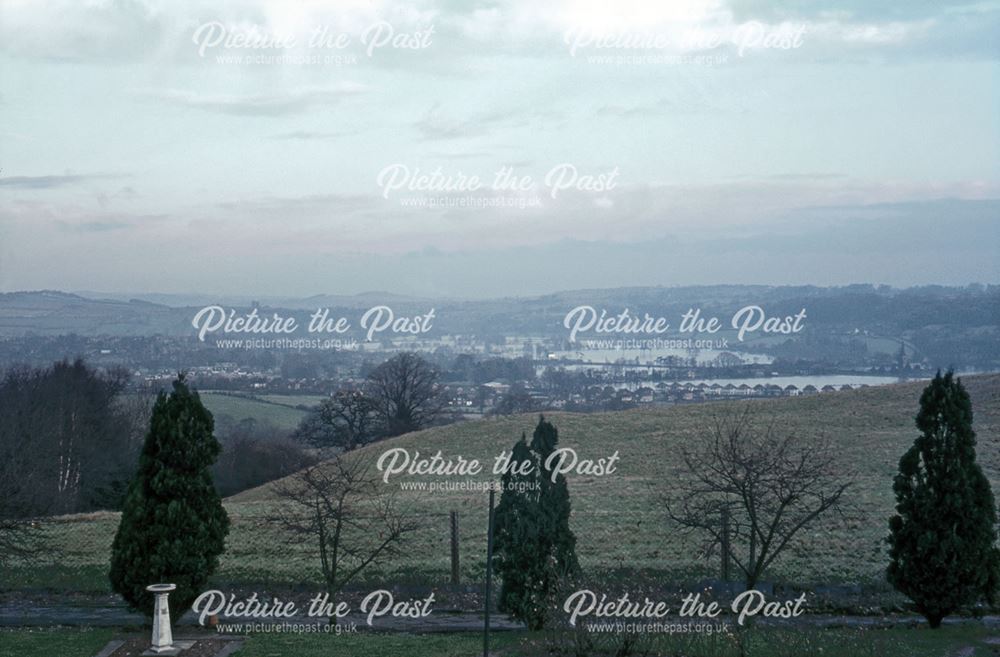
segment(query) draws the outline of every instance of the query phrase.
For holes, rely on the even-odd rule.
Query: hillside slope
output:
[[[652,569],[680,577],[711,573],[714,566],[696,554],[696,543],[673,532],[657,507],[657,487],[667,486],[681,471],[680,449],[699,440],[714,415],[731,411],[738,402],[643,409],[590,415],[555,413],[548,416],[559,428],[560,446],[575,448],[581,458],[603,458],[619,452],[617,472],[604,477],[568,475],[573,509],[573,524],[584,565],[605,569]],[[865,516],[852,524],[829,518],[829,523],[812,527],[803,544],[775,566],[774,578],[808,581],[879,581],[885,561],[884,535],[893,506],[891,483],[899,458],[916,436],[913,420],[924,383],[908,383],[803,397],[751,402],[761,415],[774,420],[777,426],[808,441],[825,434],[840,446],[845,472],[855,477],[854,498]],[[443,457],[478,458],[488,469],[499,452],[509,449],[523,431],[529,434],[537,420],[536,416],[517,416],[469,422],[417,432],[359,450],[353,456],[376,459],[386,449],[401,447],[429,456],[440,450]],[[1000,375],[975,375],[963,379],[973,399],[980,461],[995,487],[1000,485]],[[401,492],[419,513],[457,509],[478,529],[485,524],[485,492]],[[233,512],[256,515],[273,502],[273,484],[241,493],[227,501]],[[388,486],[409,479],[435,478],[394,476]],[[472,558],[480,560],[481,545],[470,546]],[[486,481],[488,473],[473,478]]]

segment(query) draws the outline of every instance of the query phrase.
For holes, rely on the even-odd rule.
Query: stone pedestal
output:
[[[168,598],[169,592],[176,589],[176,584],[155,584],[147,587],[147,591],[154,593],[156,597],[153,620],[152,637],[152,645],[148,652],[157,655],[175,655],[181,650],[173,644]]]

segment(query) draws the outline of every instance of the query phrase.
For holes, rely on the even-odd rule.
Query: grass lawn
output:
[[[938,630],[904,628],[884,629],[770,629],[758,633],[750,644],[749,657],[951,657],[995,657],[1000,651],[991,640],[1000,637],[1000,632],[991,632],[979,624],[964,623]],[[274,634],[252,636],[237,654],[241,657],[472,657],[482,653],[481,635],[470,634],[366,634],[345,636]],[[0,657],[91,657],[117,633],[114,629],[0,629]],[[574,656],[571,638],[552,634],[499,633],[494,637],[492,654],[504,657]],[[738,651],[732,639],[724,636],[669,639],[659,639],[650,652],[636,654],[695,657],[736,657]],[[592,652],[593,657],[602,657],[614,652]]]
[[[297,657],[323,656],[328,657],[463,657],[482,653],[482,637],[476,634],[433,634],[421,635],[399,634],[370,634],[342,636],[279,634],[253,635],[237,654],[241,657],[266,657],[287,655]],[[110,628],[0,628],[0,657],[92,657],[112,638],[124,638],[123,633]],[[517,640],[512,635],[496,639],[494,646],[509,645]]]
[[[997,646],[987,640],[1000,638],[1000,631],[990,631],[977,623],[963,623],[937,630],[924,627],[880,629],[836,628],[773,628],[755,631],[745,643],[746,657],[997,657]],[[738,643],[732,635],[719,634],[712,636],[660,636],[639,638],[628,654],[670,657],[741,657]],[[560,641],[551,637],[528,637],[521,645],[501,653],[506,657],[576,657],[568,634]],[[604,635],[589,635],[596,638],[595,645],[585,654],[589,657],[615,656],[622,642],[610,640]]]
[[[336,637],[332,636],[272,634],[254,636],[239,653],[239,657],[275,657],[287,655],[298,657],[469,657],[482,654],[482,637],[478,634],[427,634],[421,635],[399,634],[367,634]],[[507,646],[516,641],[515,636],[499,637],[494,645],[498,647]],[[507,651],[503,654],[516,655]]]
[[[0,657],[92,657],[110,640],[116,635],[116,630],[109,628],[0,628]]]

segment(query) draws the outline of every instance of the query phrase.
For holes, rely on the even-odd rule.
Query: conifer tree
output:
[[[575,553],[576,539],[569,526],[571,508],[566,477],[561,473],[553,476],[553,468],[556,462],[549,463],[549,457],[558,449],[558,429],[542,416],[533,434],[531,449],[537,456],[541,469],[539,502],[542,510],[544,526],[542,536],[546,542],[546,553],[551,554],[555,561],[555,571],[557,576],[575,575],[579,569],[578,561]]]
[[[558,435],[555,426],[541,418],[529,446],[524,435],[513,448],[510,468],[501,478],[502,494],[495,513],[494,567],[502,581],[499,606],[500,610],[527,624],[530,630],[541,629],[545,625],[551,596],[564,578],[578,574],[579,566],[575,551],[575,537],[569,527],[570,504],[567,483],[563,475],[551,476],[551,469],[546,467],[546,460],[556,449]],[[530,473],[521,472],[523,463],[530,463]]]
[[[494,567],[501,582],[498,609],[532,626],[537,623],[536,619],[544,614],[545,600],[534,591],[532,582],[539,581],[539,557],[542,551],[538,479],[539,475],[537,459],[523,436],[513,447],[509,469],[501,476],[501,497],[494,513]],[[530,469],[526,474],[521,468],[526,463]]]
[[[145,590],[148,585],[156,583],[174,583],[178,587],[170,596],[171,617],[176,620],[201,592],[208,578],[216,568],[229,527],[229,520],[211,478],[210,468],[221,448],[213,434],[214,422],[211,413],[203,406],[196,391],[189,389],[182,374],[175,380],[171,394],[160,393],[153,407],[150,426],[141,454],[137,473],[130,483],[117,532],[112,547],[110,578],[113,588],[134,608],[152,616],[154,603],[153,595]]]
[[[994,596],[998,560],[995,501],[990,485],[976,459],[971,400],[962,383],[950,371],[944,375],[939,372],[922,393],[916,423],[921,434],[901,459],[894,483],[897,514],[890,519],[890,564],[887,570],[888,582],[911,599],[933,628],[939,627],[941,620],[961,607]]]

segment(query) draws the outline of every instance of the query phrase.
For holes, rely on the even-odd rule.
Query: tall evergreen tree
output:
[[[556,463],[547,463],[549,458],[558,449],[558,432],[556,427],[541,416],[533,435],[531,449],[538,457],[541,469],[539,502],[542,510],[544,527],[543,537],[547,541],[546,553],[551,554],[555,561],[555,575],[560,576],[575,575],[579,570],[579,564],[575,553],[576,539],[569,526],[571,508],[566,477],[561,473],[554,476],[552,468]]]
[[[961,382],[950,371],[944,375],[939,372],[922,393],[916,423],[921,435],[900,460],[899,471],[894,481],[897,514],[890,519],[890,563],[887,570],[888,581],[897,589],[912,599],[920,613],[926,617],[931,627],[938,628],[942,619],[960,607],[993,596],[998,562],[995,501],[989,482],[976,461],[972,406],[969,396]]]
[[[501,497],[494,514],[494,567],[501,582],[499,598],[499,610],[525,622],[534,629],[542,624],[546,602],[532,584],[540,580],[541,530],[537,456],[529,449],[524,434],[512,449],[510,469],[501,476]],[[530,472],[522,472],[523,464],[528,464]]]
[[[558,436],[555,426],[541,418],[529,446],[524,435],[512,450],[511,467],[501,478],[502,494],[495,516],[494,565],[501,582],[499,609],[526,623],[530,629],[540,629],[545,625],[550,596],[563,578],[577,574],[579,566],[575,551],[575,538],[569,527],[570,508],[568,487],[564,476],[560,474],[553,480],[550,470],[545,467],[545,461],[556,448]],[[523,463],[530,463],[530,472],[522,473]]]
[[[110,578],[113,587],[132,607],[152,616],[154,599],[144,588],[152,583],[169,582],[178,586],[169,599],[173,618],[177,619],[199,594],[217,565],[229,527],[229,521],[212,481],[209,469],[221,448],[213,433],[213,417],[201,402],[197,392],[189,389],[182,374],[174,381],[172,394],[160,393],[153,408],[150,427],[141,454],[138,470],[129,487],[120,522],[112,547]]]

